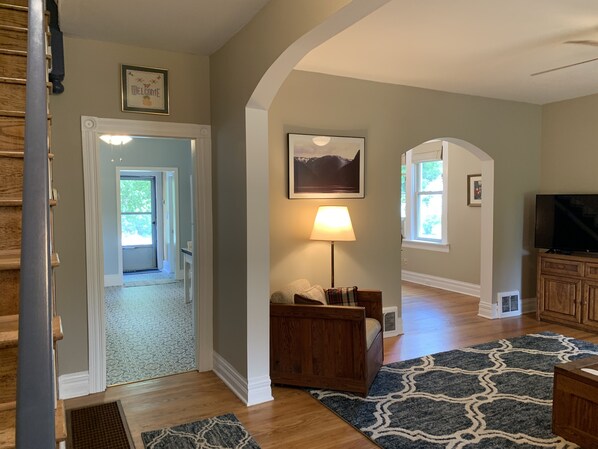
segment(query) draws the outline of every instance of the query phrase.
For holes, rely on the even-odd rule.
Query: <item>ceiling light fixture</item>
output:
[[[102,135],[101,134],[100,139],[108,144],[113,145],[124,145],[130,142],[133,139],[129,136],[119,135]]]

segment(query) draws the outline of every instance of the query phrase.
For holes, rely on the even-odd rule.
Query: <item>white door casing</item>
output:
[[[196,363],[199,371],[207,371],[212,369],[213,359],[213,324],[212,320],[213,300],[213,262],[211,171],[211,135],[210,126],[204,125],[101,118],[82,116],[81,121],[84,179],[86,241],[86,265],[87,287],[89,359],[89,380],[90,394],[106,390],[106,363],[104,293],[103,243],[101,224],[101,209],[99,163],[99,136],[103,134],[129,135],[151,137],[182,138],[191,139],[192,162],[196,193],[194,197],[194,216],[193,239],[195,245],[193,269],[198,288],[194,289],[194,304],[193,311],[195,319]]]

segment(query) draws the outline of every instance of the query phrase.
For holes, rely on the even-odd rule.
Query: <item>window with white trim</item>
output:
[[[446,208],[448,155],[446,142],[432,141],[421,145],[407,152],[406,157],[402,160],[401,175],[401,212],[402,234],[405,240],[405,246],[416,246],[424,249],[429,244],[433,246],[447,246],[447,212]]]

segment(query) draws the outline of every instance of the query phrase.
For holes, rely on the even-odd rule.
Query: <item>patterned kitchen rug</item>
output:
[[[227,414],[190,423],[143,433],[141,435],[146,449],[219,449],[261,449],[257,443],[239,421],[234,414]]]
[[[492,449],[576,448],[576,446],[551,433],[552,394],[554,365],[598,354],[598,345],[552,333],[541,333],[506,339],[383,366],[371,387],[368,397],[364,398],[352,394],[323,390],[310,390],[312,396],[383,448],[436,449]]]

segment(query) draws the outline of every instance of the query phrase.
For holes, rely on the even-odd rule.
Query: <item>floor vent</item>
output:
[[[383,337],[386,338],[395,336],[399,335],[400,330],[399,329],[398,313],[398,309],[395,305],[391,307],[383,307]]]
[[[519,316],[522,312],[521,300],[519,291],[513,291],[509,292],[502,292],[497,294],[498,298],[498,302],[499,316],[502,318],[515,316]]]

